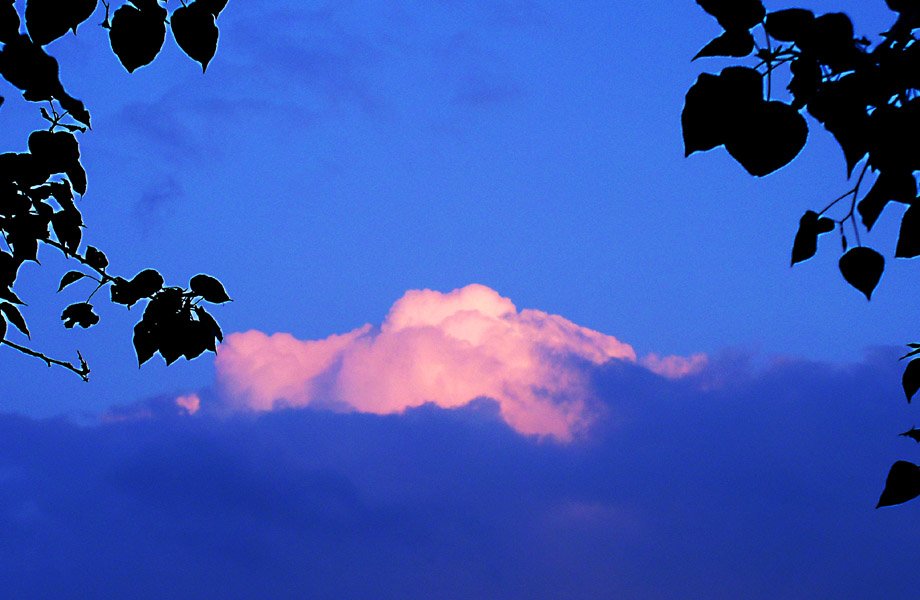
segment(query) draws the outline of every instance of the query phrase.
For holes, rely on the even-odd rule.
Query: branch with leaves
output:
[[[25,318],[18,307],[25,304],[13,290],[21,264],[30,261],[37,263],[41,246],[47,245],[78,261],[86,269],[68,271],[62,278],[58,292],[84,278],[96,282],[85,301],[69,305],[60,316],[65,327],[89,328],[100,321],[90,301],[102,287],[111,286],[111,302],[130,307],[141,301],[146,303],[142,319],[134,327],[134,345],[140,366],[158,352],[169,365],[182,356],[190,360],[209,350],[213,352],[223,336],[218,324],[200,303],[222,303],[230,300],[219,280],[204,274],[193,276],[187,288],[166,285],[158,271],[149,268],[128,279],[108,274],[108,257],[93,245],[80,252],[85,225],[73,194],[83,197],[87,191],[87,175],[80,162],[81,154],[77,137],[91,129],[90,114],[82,102],[66,92],[60,80],[58,62],[43,48],[87,22],[97,8],[98,0],[27,0],[24,14],[27,33],[21,33],[22,21],[13,0],[0,0],[0,75],[23,93],[23,100],[42,103],[38,113],[50,126],[30,133],[27,152],[0,153],[0,232],[6,249],[0,249],[0,341],[4,346],[74,372],[86,381],[91,370],[78,351],[78,364],[59,360],[7,339],[9,323],[31,340]],[[165,0],[133,0],[121,4],[109,17],[111,5],[103,0],[106,15],[101,27],[107,30],[112,50],[124,68],[130,72],[151,63],[161,51],[169,24],[179,47],[205,70],[216,53],[219,33],[216,21],[228,0],[196,0],[168,12]]]
[[[749,60],[753,66],[729,66],[716,75],[703,73],[687,93],[681,120],[686,155],[722,146],[750,174],[761,178],[792,162],[808,141],[808,126],[803,111],[824,127],[841,146],[849,178],[861,163],[856,185],[818,212],[809,209],[801,218],[793,243],[791,265],[806,261],[816,255],[820,236],[839,230],[842,252],[838,265],[845,280],[870,300],[886,267],[884,256],[861,242],[860,228],[868,233],[891,201],[908,205],[901,219],[895,257],[906,259],[920,256],[920,203],[915,172],[920,171],[920,150],[915,142],[920,134],[920,46],[912,32],[920,27],[920,0],[885,0],[888,8],[898,14],[894,23],[875,48],[867,38],[855,38],[852,21],[844,13],[829,13],[818,16],[808,9],[792,8],[768,13],[760,0],[696,0],[703,10],[715,17],[725,31],[702,48],[695,57],[729,57]],[[900,460],[892,466],[878,506],[897,505],[920,495],[920,466]],[[902,382],[908,402],[920,388],[920,345],[912,344]],[[776,74],[788,70],[785,101],[775,99],[773,87]],[[849,199],[849,210],[836,219],[826,215],[842,201]],[[847,228],[852,230],[856,246],[848,245]],[[874,179],[867,192],[863,184],[870,172]],[[920,440],[914,429],[902,435]]]

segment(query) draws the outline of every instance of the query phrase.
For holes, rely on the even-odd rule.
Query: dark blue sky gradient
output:
[[[724,355],[701,375],[675,382],[620,363],[597,369],[593,378],[611,414],[593,436],[571,445],[535,442],[504,427],[487,401],[454,412],[424,406],[401,416],[342,414],[307,409],[276,412],[259,417],[177,416],[170,398],[148,400],[121,411],[122,421],[82,428],[60,419],[0,418],[0,557],[4,565],[0,582],[10,597],[179,598],[546,598],[837,598],[896,597],[916,590],[916,512],[910,507],[873,511],[885,470],[892,460],[915,451],[914,442],[892,436],[892,425],[907,414],[897,398],[893,352],[879,351],[848,367],[788,360],[755,371],[743,354]],[[129,419],[145,411],[154,418]]]

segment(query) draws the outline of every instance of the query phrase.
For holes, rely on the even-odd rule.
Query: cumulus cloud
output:
[[[565,442],[590,425],[602,409],[590,380],[589,369],[613,360],[637,362],[635,349],[613,337],[578,325],[558,315],[532,309],[518,310],[511,300],[482,285],[474,284],[446,293],[429,290],[410,290],[397,301],[379,328],[369,325],[321,340],[298,340],[284,332],[269,336],[257,330],[229,335],[219,350],[216,362],[219,382],[230,402],[237,407],[263,411],[284,407],[318,406],[378,414],[399,413],[429,402],[443,408],[457,408],[484,397],[497,401],[502,419],[519,433],[550,436]],[[651,355],[641,361],[648,369],[668,377],[679,377],[698,371],[707,362],[703,354],[688,358]]]

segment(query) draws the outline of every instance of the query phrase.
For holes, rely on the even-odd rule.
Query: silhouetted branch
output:
[[[70,362],[66,362],[51,358],[41,353],[15,343],[5,339],[1,342],[23,353],[43,360],[48,366],[57,365],[69,370],[80,376],[85,382],[89,381],[89,374],[91,371],[88,366],[81,353],[77,351],[80,364],[79,368]]]

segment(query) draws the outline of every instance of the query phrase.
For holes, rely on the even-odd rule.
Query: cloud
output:
[[[899,390],[898,349],[889,349],[857,364],[831,365],[791,359],[768,361],[756,368],[737,353],[715,356],[700,375],[669,380],[627,360],[611,360],[593,369],[598,402],[623,418],[600,420],[596,435],[570,444],[542,444],[503,425],[488,401],[447,410],[430,404],[387,415],[307,409],[218,415],[203,408],[190,417],[166,397],[137,403],[120,414],[148,413],[153,416],[80,426],[64,420],[0,415],[0,585],[9,598],[255,598],[420,599],[549,600],[680,598],[734,599],[907,597],[916,588],[916,506],[873,510],[888,467],[896,459],[916,460],[916,444],[894,434],[910,426],[911,414]],[[698,383],[716,371],[721,386],[705,390]]]
[[[257,331],[229,335],[220,347],[216,362],[219,384],[232,403],[239,407],[262,411],[285,407],[319,406],[377,414],[399,413],[429,402],[443,408],[457,408],[483,397],[495,400],[504,421],[519,433],[553,437],[566,442],[590,426],[602,410],[590,382],[589,370],[610,360],[636,361],[634,348],[610,336],[582,327],[562,317],[533,309],[518,310],[512,302],[486,286],[474,284],[446,293],[429,290],[410,290],[394,304],[379,329],[369,325],[321,340],[302,341],[282,332],[270,336]],[[644,362],[651,370],[674,378],[695,372],[705,363],[704,355],[689,358],[648,356]]]
[[[200,399],[197,394],[193,393],[188,395],[178,397],[175,401],[176,405],[182,408],[189,415],[194,415],[200,408]]]

